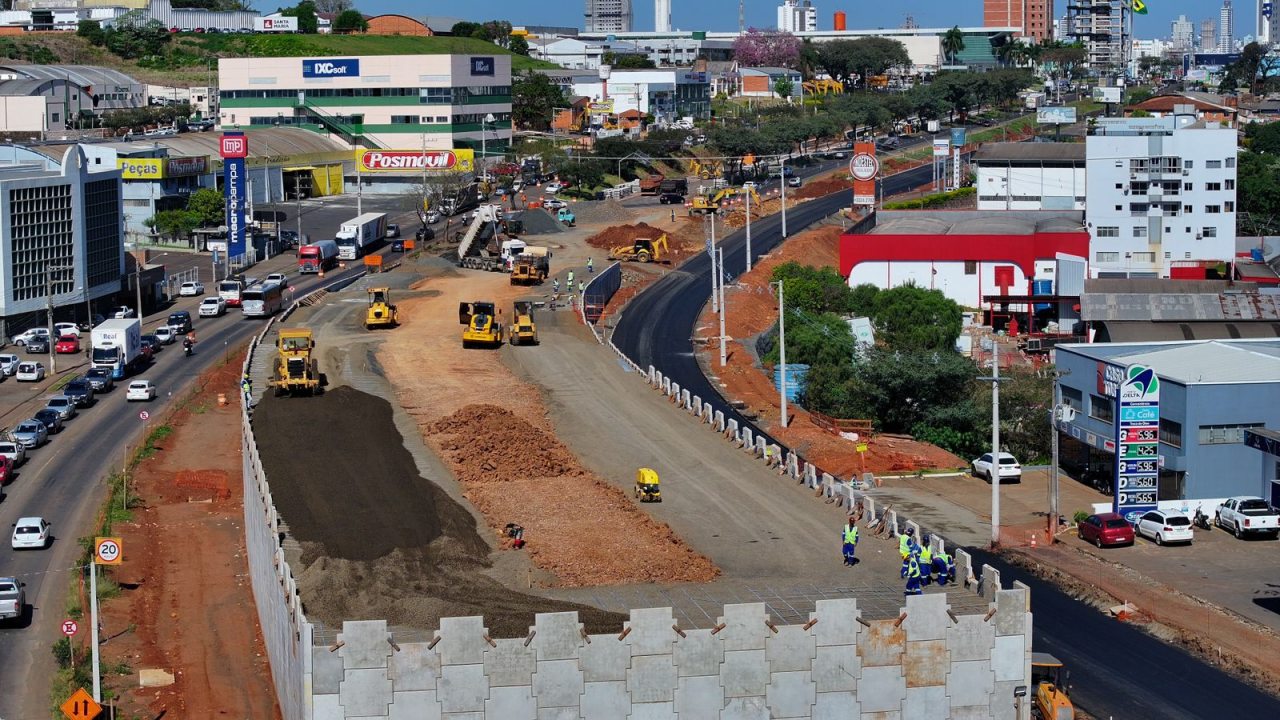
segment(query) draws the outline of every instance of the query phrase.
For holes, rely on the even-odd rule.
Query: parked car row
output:
[[[1196,520],[1180,510],[1156,509],[1142,514],[1134,524],[1118,513],[1102,513],[1088,516],[1077,525],[1078,537],[1099,547],[1132,545],[1138,536],[1149,538],[1158,545],[1177,543],[1191,544],[1194,540],[1194,529],[1197,524],[1206,530],[1210,527],[1206,512],[1199,508]],[[1212,516],[1212,524],[1224,530],[1229,530],[1238,538],[1249,536],[1260,536],[1274,539],[1280,536],[1280,513],[1262,498],[1245,496],[1227,499],[1217,507]]]

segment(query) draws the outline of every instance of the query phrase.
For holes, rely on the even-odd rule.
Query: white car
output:
[[[37,362],[20,362],[15,375],[17,381],[22,382],[39,382],[45,380],[46,371],[42,364]]]
[[[544,189],[544,193],[550,194],[554,194],[558,193],[566,187],[565,185],[559,182],[549,182]]]
[[[11,546],[13,550],[28,549],[46,549],[50,542],[50,535],[51,525],[41,517],[21,517],[14,525],[14,529],[11,539]]]
[[[162,326],[155,329],[152,333],[161,344],[164,345],[172,344],[176,338],[176,334],[173,328],[165,326]]]
[[[544,207],[551,210],[558,210],[567,207],[567,203],[557,199],[551,199],[544,202]]]
[[[798,188],[802,186],[802,181],[800,177],[796,176],[792,176],[787,178],[787,183],[788,187]]]
[[[226,300],[220,297],[205,297],[198,307],[198,315],[202,317],[217,317],[223,315],[226,311]]]
[[[1137,534],[1146,536],[1155,541],[1159,546],[1172,542],[1185,542],[1189,544],[1193,541],[1193,528],[1191,519],[1181,512],[1169,510],[1156,510],[1148,512],[1141,516],[1135,527]]]
[[[6,376],[11,376],[15,374],[21,361],[18,355],[10,354],[0,354],[0,375]]]
[[[7,440],[2,440],[0,443],[0,456],[7,458],[10,463],[11,467],[16,467],[24,463],[26,458],[25,448],[21,444]]]
[[[127,319],[135,317],[136,314],[134,308],[126,306],[119,306],[112,311],[112,317],[115,319]]]
[[[157,396],[157,388],[148,380],[133,380],[129,385],[127,389],[126,396],[127,401],[149,401],[154,400]]]
[[[60,338],[67,335],[71,335],[79,337],[81,333],[78,324],[67,322],[54,323],[54,329],[53,336]]]
[[[14,336],[11,340],[12,343],[19,346],[25,346],[28,341],[38,336],[48,340],[50,339],[50,333],[47,327],[35,327],[29,329],[18,335]]]
[[[199,282],[185,282],[181,284],[179,291],[179,296],[188,297],[193,297],[205,295],[205,289],[203,284]]]
[[[263,282],[264,285],[274,283],[278,284],[283,288],[288,288],[288,280],[285,274],[281,273],[272,273],[267,276]]]
[[[437,223],[441,220],[441,216],[440,212],[435,210],[431,210],[426,213],[426,224],[433,224]]]
[[[998,474],[1000,482],[1021,482],[1021,466],[1012,454],[1001,452],[1000,454]],[[992,453],[987,453],[972,462],[972,469],[974,477],[980,477],[990,481],[992,477]]]

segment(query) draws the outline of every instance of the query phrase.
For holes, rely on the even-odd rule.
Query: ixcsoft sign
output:
[[[360,75],[360,62],[358,58],[328,58],[324,59],[303,59],[303,78],[357,77]]]
[[[495,62],[493,57],[482,57],[479,56],[470,58],[470,74],[473,76],[495,76]]]
[[[360,172],[381,172],[420,173],[424,171],[447,171],[470,172],[474,167],[474,149],[454,149],[450,150],[356,150],[356,159],[357,167]]]

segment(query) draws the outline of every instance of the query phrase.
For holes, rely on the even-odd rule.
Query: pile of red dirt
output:
[[[636,238],[644,238],[652,240],[658,239],[665,231],[643,222],[632,225],[628,224],[612,226],[588,238],[587,243],[592,246],[603,249],[610,249],[616,246],[632,244]]]
[[[438,445],[452,464],[459,479],[464,482],[489,483],[504,483],[529,477],[574,476],[586,475],[575,456],[552,435],[534,426],[505,409],[491,405],[476,404],[467,406],[449,416],[428,425],[426,430],[429,435],[444,435]]]
[[[811,181],[805,183],[793,193],[788,190],[788,198],[802,199],[815,199],[841,190],[852,191],[852,181],[846,176],[835,176]]]

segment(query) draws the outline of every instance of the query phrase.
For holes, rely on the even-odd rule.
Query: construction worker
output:
[[[950,581],[954,581],[955,568],[953,559],[941,549],[933,555],[933,570],[937,577],[937,582],[940,586],[944,586]]]
[[[593,273],[593,258],[589,257],[587,261],[587,267],[588,273]]]
[[[904,533],[899,534],[899,553],[905,563],[905,561],[910,553],[910,546],[912,539],[913,529],[909,527]]]
[[[558,294],[560,290],[560,283],[558,279],[553,279],[553,293]]]
[[[241,381],[241,388],[242,392],[246,397],[252,394],[252,381],[248,373],[245,373]]]
[[[932,561],[933,555],[929,545],[929,540],[926,536],[917,556],[917,560],[920,568],[921,585],[926,587],[930,585],[932,581]]]
[[[574,270],[569,270],[567,277],[567,287],[571,292],[574,285]]]
[[[849,517],[842,533],[842,547],[844,562],[845,566],[852,566],[856,564],[855,554],[856,546],[858,539],[858,530],[852,517]]]
[[[923,594],[920,582],[920,567],[914,555],[908,555],[904,562],[901,574],[906,581],[904,592],[904,596],[917,595]]]
[[[580,294],[585,292],[585,284],[581,279],[578,283],[578,291]]]

